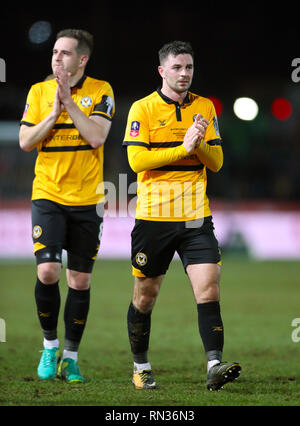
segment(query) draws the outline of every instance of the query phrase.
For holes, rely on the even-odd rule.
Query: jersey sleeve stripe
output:
[[[89,116],[89,117],[94,116],[100,116],[107,119],[107,120],[112,121],[112,118],[104,113],[102,111],[102,113],[97,111],[93,111]]]
[[[214,140],[205,141],[206,144],[207,142],[207,144],[212,146],[217,145],[222,145],[222,140],[220,139],[212,139]]]
[[[179,146],[184,142],[182,141],[171,141],[169,142],[150,142],[150,147],[157,148],[164,148],[175,147]]]
[[[201,170],[205,167],[204,166],[203,164],[199,164],[197,165],[173,165],[175,166],[169,165],[163,166],[155,169],[151,169],[151,171],[196,171]]]
[[[124,141],[123,144],[123,146],[133,145],[134,146],[143,146],[147,148],[149,148],[149,144],[145,143],[146,142],[132,141]]]
[[[30,127],[35,125],[35,124],[25,121],[22,120],[20,123],[20,125],[25,125]]]

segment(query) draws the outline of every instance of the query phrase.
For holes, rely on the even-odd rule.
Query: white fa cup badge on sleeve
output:
[[[4,59],[2,58],[0,58],[0,82],[6,82],[6,63]]]
[[[4,319],[0,318],[0,341],[1,343],[5,343],[6,341],[6,324]]]

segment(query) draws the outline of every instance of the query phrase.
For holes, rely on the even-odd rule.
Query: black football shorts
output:
[[[132,240],[132,256],[133,275],[143,277],[155,277],[159,275],[165,274],[176,251],[182,262],[185,269],[190,264],[194,264],[211,263],[220,264],[221,258],[220,251],[217,240],[214,233],[214,227],[211,215],[210,216],[199,221],[197,225],[191,227],[191,222],[169,222],[149,221],[136,219],[134,227],[131,234]]]
[[[102,231],[103,222],[103,218],[97,215],[96,205],[82,206],[68,206],[44,199],[32,200],[32,236],[37,263],[48,262],[61,262],[62,249],[67,250],[68,260],[68,268],[74,270],[81,272],[91,272],[99,249]]]

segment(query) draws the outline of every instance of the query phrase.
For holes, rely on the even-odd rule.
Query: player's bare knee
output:
[[[135,305],[140,313],[147,313],[151,312],[154,306],[156,299],[156,297],[154,297],[151,295],[146,295],[142,294],[136,301],[135,299]]]
[[[67,277],[68,285],[69,287],[74,289],[75,290],[88,290],[90,286],[91,275],[90,273],[80,272],[72,270],[67,269]]]
[[[38,277],[41,282],[47,285],[50,285],[55,283],[59,280],[61,271],[61,264],[59,263],[42,263],[38,265]]]
[[[140,312],[145,313],[149,313],[153,308],[159,292],[163,276],[159,276],[154,278],[145,278],[135,277],[135,282],[133,296],[133,304]]]
[[[147,313],[151,311],[152,311],[159,292],[159,288],[155,287],[151,288],[145,288],[141,289],[137,292],[135,292],[134,297],[134,303],[138,310],[143,313]]]
[[[90,286],[90,285],[89,281],[83,281],[79,280],[81,281],[73,281],[70,283],[68,283],[68,285],[69,287],[74,289],[75,290],[88,290]]]
[[[219,301],[220,292],[219,291],[219,284],[217,283],[208,283],[204,286],[199,287],[201,288],[194,289],[195,296],[197,304],[198,303],[207,303],[217,301]]]

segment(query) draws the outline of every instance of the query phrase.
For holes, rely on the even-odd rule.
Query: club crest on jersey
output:
[[[145,254],[141,252],[140,252],[138,253],[137,253],[136,257],[136,261],[139,266],[145,266],[147,263],[147,258],[146,254]]]
[[[84,97],[83,97],[80,102],[82,106],[87,107],[89,107],[92,103],[92,99],[88,96]]]
[[[37,225],[36,224],[33,228],[32,235],[34,239],[36,239],[40,237],[42,233],[42,229],[41,226]]]
[[[193,115],[193,122],[195,122],[195,120],[198,114],[194,114],[196,115]],[[201,119],[204,118],[200,113],[200,117]]]
[[[137,137],[139,135],[140,127],[140,122],[138,121],[132,121],[131,124],[130,136],[133,137]]]

